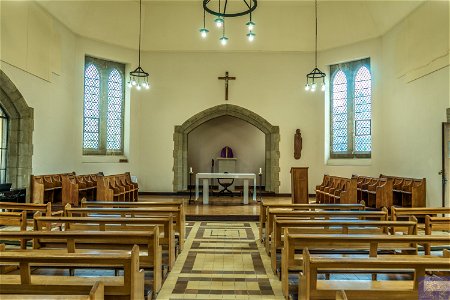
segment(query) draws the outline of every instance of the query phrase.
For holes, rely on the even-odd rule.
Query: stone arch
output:
[[[174,174],[173,187],[174,191],[179,191],[186,190],[188,185],[188,175],[187,156],[188,146],[188,134],[193,130],[202,124],[212,119],[223,116],[230,116],[238,118],[247,122],[253,125],[262,131],[265,135],[265,173],[266,171],[265,185],[266,191],[278,193],[280,184],[279,177],[280,168],[279,163],[280,154],[279,147],[280,138],[279,127],[271,125],[268,121],[251,111],[239,106],[228,104],[223,104],[205,110],[196,114],[187,120],[181,125],[175,126],[174,137],[174,153],[173,151],[174,163],[173,170]]]
[[[2,70],[0,70],[0,104],[9,118],[8,135],[7,168],[7,181],[12,183],[12,188],[27,188],[27,198],[29,194],[28,188],[30,175],[32,171],[32,157],[33,151],[32,136],[34,125],[34,120],[33,109],[28,106],[25,100],[14,84]]]

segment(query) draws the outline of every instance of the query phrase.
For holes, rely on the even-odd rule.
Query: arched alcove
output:
[[[0,71],[0,104],[7,115],[9,119],[8,134],[7,169],[7,181],[12,183],[13,188],[28,188],[29,184],[29,180],[32,170],[32,156],[33,152],[32,135],[34,122],[33,109],[29,107],[21,94],[13,83],[1,69]],[[27,195],[29,194],[27,190]]]
[[[187,189],[188,181],[188,167],[187,163],[188,151],[188,134],[197,127],[210,120],[223,116],[230,116],[238,118],[251,124],[261,130],[265,135],[265,162],[266,178],[265,186],[267,191],[278,193],[280,184],[279,179],[279,160],[280,156],[279,147],[280,138],[278,126],[274,126],[260,116],[247,109],[235,105],[227,104],[223,104],[205,110],[193,116],[187,120],[181,125],[175,126],[174,137],[174,150],[173,154],[174,160],[174,164],[173,168],[174,174],[173,187],[174,191],[181,191]]]

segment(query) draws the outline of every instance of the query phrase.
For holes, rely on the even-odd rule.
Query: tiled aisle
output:
[[[203,221],[201,222],[188,222],[188,235],[184,250],[179,256],[173,269],[166,280],[157,298],[162,300],[169,299],[261,299],[269,300],[282,299],[281,283],[273,274],[270,267],[270,261],[261,245],[257,240],[258,230],[255,222],[241,222]]]

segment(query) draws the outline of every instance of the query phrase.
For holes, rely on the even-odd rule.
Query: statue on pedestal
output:
[[[302,138],[300,129],[296,129],[296,132],[294,136],[294,158],[298,160],[299,159],[301,158],[302,144]]]

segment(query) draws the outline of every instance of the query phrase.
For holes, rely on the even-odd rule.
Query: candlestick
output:
[[[259,168],[259,174],[262,174],[262,168]]]
[[[193,170],[191,166],[189,172],[189,173],[193,173]]]

